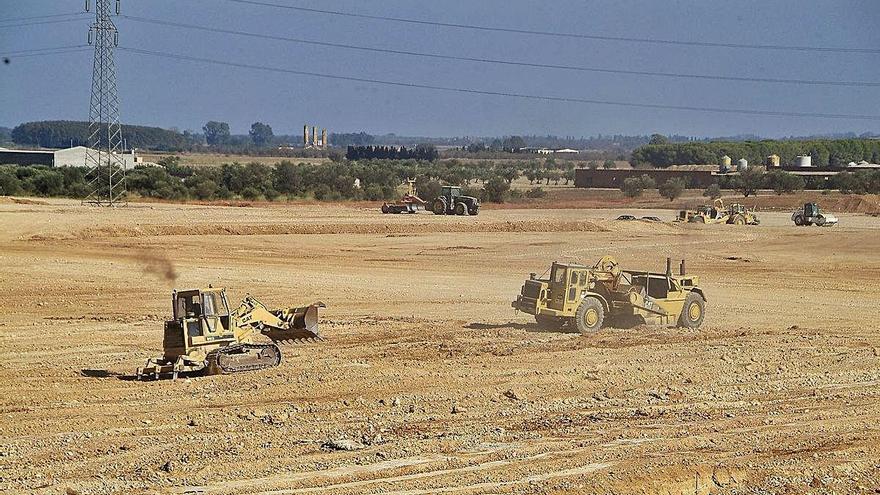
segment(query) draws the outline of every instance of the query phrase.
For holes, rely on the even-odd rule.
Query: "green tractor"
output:
[[[549,279],[538,278],[534,272],[522,287],[521,293],[512,304],[515,309],[533,315],[540,326],[551,329],[561,329],[566,326],[573,326],[583,334],[595,333],[609,320],[625,323],[656,322],[694,329],[699,328],[704,320],[706,299],[699,285],[699,277],[685,275],[685,264],[682,260],[680,275],[674,276],[671,271],[671,260],[667,259],[667,273],[623,270],[612,256],[605,256],[594,266],[554,262],[549,270]]]
[[[458,215],[462,216],[471,215],[478,215],[480,207],[479,201],[476,197],[462,195],[461,188],[457,186],[442,186],[441,195],[434,200],[432,204],[432,210],[435,215]]]

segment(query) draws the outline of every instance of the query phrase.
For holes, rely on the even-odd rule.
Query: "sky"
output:
[[[173,59],[126,51],[116,52],[122,122],[198,131],[208,120],[228,121],[234,133],[245,133],[256,120],[270,124],[276,134],[300,134],[305,122],[337,132],[393,133],[411,136],[454,136],[644,134],[654,133],[705,136],[752,134],[770,137],[848,132],[880,132],[880,87],[852,87],[668,78],[652,76],[597,73],[437,59],[295,43],[151,24],[117,17],[120,47],[332,75],[499,92],[660,105],[877,116],[875,120],[733,114],[614,106],[459,93],[299,75]],[[746,77],[880,82],[880,53],[846,53],[664,45],[473,30],[314,13],[220,0],[121,0],[123,15],[275,36],[390,49],[556,65]],[[381,16],[539,31],[723,43],[880,49],[880,2],[873,0],[552,0],[417,1],[413,0],[262,0],[271,3]],[[11,127],[25,121],[54,119],[87,120],[93,55],[88,51],[40,56],[20,56],[9,52],[86,44],[90,17],[50,18],[61,22],[27,25],[18,18],[82,12],[83,0],[0,0],[0,56],[9,57],[9,64],[0,64],[0,125]]]

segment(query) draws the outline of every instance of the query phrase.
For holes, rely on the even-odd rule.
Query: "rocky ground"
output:
[[[119,210],[93,209],[66,200],[40,203],[0,202],[0,435],[0,491],[5,493],[74,494],[135,493],[393,493],[397,494],[570,493],[880,493],[880,295],[880,218],[844,213],[835,228],[795,228],[785,213],[765,213],[757,228],[610,221],[624,210],[484,210],[479,217],[383,216],[374,209],[326,206],[221,207],[134,204]],[[604,330],[593,336],[546,332],[509,306],[529,272],[541,272],[554,260],[594,261],[604,254],[616,255],[625,267],[663,270],[665,257],[687,258],[690,273],[700,275],[708,298],[707,321],[698,332],[654,326]],[[161,350],[161,326],[170,311],[170,290],[208,285],[225,286],[236,301],[248,292],[275,308],[324,300],[323,342],[285,345],[282,366],[260,372],[144,383],[131,380],[134,370]],[[671,220],[673,211],[637,211]]]

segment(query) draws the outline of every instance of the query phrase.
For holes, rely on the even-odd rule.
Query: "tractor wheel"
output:
[[[601,302],[596,297],[586,297],[581,302],[575,314],[575,320],[576,326],[579,332],[584,335],[591,334],[597,332],[602,326],[604,318],[604,308]]]
[[[439,198],[435,200],[432,206],[432,210],[435,215],[446,215],[446,202],[443,198]]]
[[[734,225],[746,225],[746,218],[743,216],[738,214],[733,217],[733,218],[730,223]]]
[[[566,318],[563,318],[538,314],[540,315],[535,315],[535,319],[538,326],[543,329],[556,331],[562,329],[566,322]]]
[[[479,205],[475,205],[471,210],[470,208],[470,215],[475,216],[479,214],[479,209],[480,209]]]
[[[823,225],[827,222],[826,221],[825,217],[820,215],[821,216],[817,217],[815,224],[817,226],[825,226]]]
[[[390,210],[389,211],[389,207],[387,204],[383,204],[381,208],[382,213],[384,214],[388,214]]]
[[[804,219],[805,218],[801,215],[796,215],[794,218],[794,222],[796,226],[803,226],[805,222]]]
[[[701,325],[704,319],[705,313],[705,301],[701,295],[691,291],[686,298],[682,310],[678,323],[679,327],[694,329],[698,329]]]
[[[461,202],[459,202],[455,204],[454,211],[455,214],[461,216],[465,216],[469,213],[465,204]]]

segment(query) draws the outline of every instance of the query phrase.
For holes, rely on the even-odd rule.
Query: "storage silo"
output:
[[[779,167],[780,165],[780,158],[777,154],[772,154],[767,157],[767,165],[770,167]]]
[[[742,172],[746,171],[748,168],[748,162],[749,161],[744,158],[742,158],[738,160],[737,165],[737,171]]]
[[[732,161],[732,160],[729,156],[725,155],[721,157],[721,167],[725,167],[729,169],[731,165]]]
[[[797,167],[803,167],[805,168],[812,167],[812,159],[811,155],[800,155],[796,157],[795,163]]]

